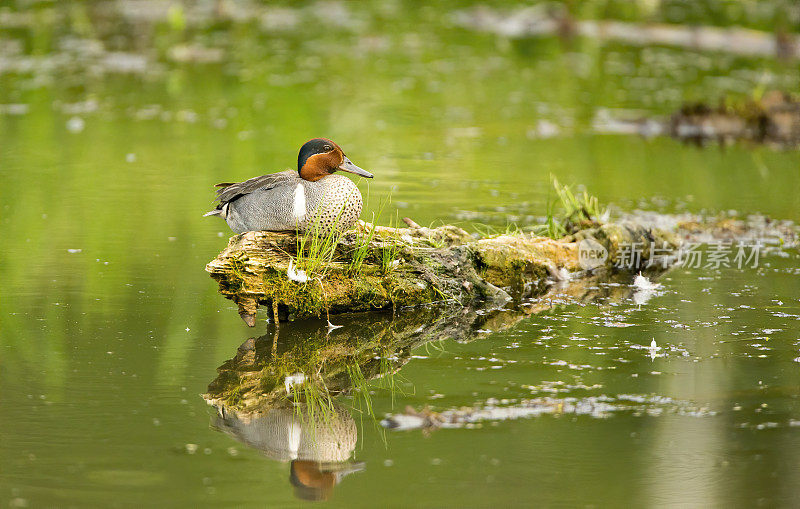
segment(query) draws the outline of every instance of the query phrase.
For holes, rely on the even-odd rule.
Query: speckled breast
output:
[[[363,203],[361,194],[357,187],[349,178],[342,175],[329,175],[315,182],[303,181],[306,195],[306,217],[299,225],[302,231],[323,234],[327,233],[335,229],[341,232],[348,230],[356,224],[362,211]]]

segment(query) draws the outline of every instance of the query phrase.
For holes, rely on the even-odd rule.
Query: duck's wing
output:
[[[300,180],[297,172],[291,170],[284,171],[252,178],[240,183],[221,183],[214,186],[219,188],[216,192],[216,198],[219,202],[218,209],[227,203],[233,202],[240,197],[260,189],[272,189],[284,185],[290,185]]]

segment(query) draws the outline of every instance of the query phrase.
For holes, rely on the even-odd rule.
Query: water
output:
[[[137,13],[109,13],[96,6],[41,6],[34,24],[0,30],[0,178],[0,280],[0,459],[0,500],[12,506],[298,506],[287,462],[277,461],[219,429],[216,413],[200,396],[246,339],[272,331],[264,321],[248,330],[202,268],[225,244],[229,231],[219,219],[201,217],[211,204],[211,185],[292,167],[300,144],[313,136],[329,136],[376,179],[358,183],[367,200],[366,219],[391,191],[381,222],[408,215],[421,224],[448,222],[473,230],[505,227],[510,220],[526,225],[547,212],[551,173],[563,182],[579,184],[625,211],[640,207],[668,212],[757,212],[800,221],[798,153],[743,146],[699,149],[667,140],[593,134],[591,124],[599,109],[665,115],[686,100],[749,92],[763,82],[796,91],[800,77],[791,63],[580,41],[568,47],[554,39],[508,41],[451,27],[448,9],[389,2],[368,9],[344,4],[327,13],[336,29],[311,34],[298,28],[264,29],[266,21],[214,25],[182,29],[175,16],[152,34],[125,26]],[[364,466],[323,491],[333,506],[658,505],[791,505],[798,496],[793,477],[800,438],[798,252],[789,249],[765,258],[758,269],[675,269],[660,280],[664,290],[641,306],[626,298],[566,302],[536,315],[486,323],[483,332],[463,329],[411,349],[396,378],[400,391],[372,385],[374,418],[359,412],[359,397],[337,396],[354,420],[357,437],[350,461]],[[529,398],[612,398],[669,397],[672,402],[600,416],[559,413],[423,432],[384,430],[376,421],[407,406],[443,411],[490,404],[511,408]],[[224,62],[197,64],[170,61],[169,48],[188,42],[224,48]],[[324,322],[287,326],[280,332],[283,345],[324,335]],[[100,56],[83,41],[97,39],[124,55]],[[319,14],[309,9],[270,12],[309,21]],[[431,319],[408,313],[403,324],[425,326]],[[652,360],[646,348],[654,337],[664,354]],[[351,317],[350,331],[366,319]],[[391,327],[391,317],[370,318]]]

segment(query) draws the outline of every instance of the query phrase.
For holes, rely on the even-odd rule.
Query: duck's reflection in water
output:
[[[329,499],[335,487],[347,474],[364,470],[364,463],[353,461],[351,457],[357,442],[357,427],[350,413],[340,405],[334,404],[331,411],[324,414],[309,415],[304,405],[284,408],[274,408],[258,414],[241,414],[218,407],[219,414],[212,423],[214,427],[231,435],[244,444],[260,451],[273,460],[289,463],[289,480],[294,488],[294,495],[301,499],[319,501]]]

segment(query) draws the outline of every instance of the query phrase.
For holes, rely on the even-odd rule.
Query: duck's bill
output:
[[[368,178],[374,178],[373,174],[357,166],[349,160],[349,158],[345,157],[343,162],[338,168],[343,171],[349,172],[354,174]]]

